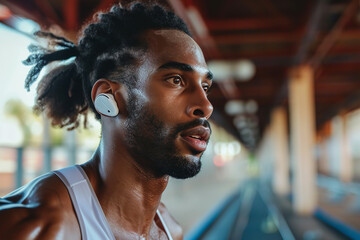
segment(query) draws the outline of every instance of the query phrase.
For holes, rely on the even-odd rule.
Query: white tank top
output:
[[[82,240],[115,240],[115,238],[108,223],[104,213],[87,176],[84,170],[80,166],[76,165],[55,171],[54,172],[62,181],[67,188],[80,226]],[[169,240],[173,240],[167,227],[158,209],[157,214],[164,228]]]

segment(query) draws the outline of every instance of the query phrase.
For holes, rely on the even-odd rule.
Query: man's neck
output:
[[[83,165],[110,225],[112,229],[121,227],[124,231],[147,235],[150,231],[156,211],[160,202],[161,196],[167,185],[168,181],[168,176],[157,178],[154,177],[139,166],[126,149],[119,149],[118,145],[116,147],[102,142],[90,161]]]

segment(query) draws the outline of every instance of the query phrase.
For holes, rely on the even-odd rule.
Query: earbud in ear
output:
[[[102,114],[106,116],[113,117],[118,115],[119,111],[117,104],[112,94],[102,93],[96,96],[94,103],[95,109],[101,114]]]

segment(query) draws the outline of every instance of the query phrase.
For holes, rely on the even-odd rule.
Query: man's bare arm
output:
[[[61,219],[55,215],[57,215],[53,209],[43,209],[38,206],[25,205],[16,203],[14,204],[9,203],[5,204],[2,204],[0,212],[0,233],[1,239],[12,239],[16,240],[27,239],[35,239],[39,240],[46,239],[58,239],[59,233],[61,236]]]
[[[56,177],[49,174],[37,179],[24,187],[0,199],[0,240],[10,240],[33,239],[39,240],[52,239],[80,239],[80,233],[76,219],[70,202],[66,194],[66,190]]]

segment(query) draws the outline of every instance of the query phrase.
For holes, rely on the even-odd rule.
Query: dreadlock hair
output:
[[[61,127],[68,126],[69,131],[79,126],[81,113],[85,116],[84,124],[86,128],[86,118],[89,106],[95,114],[96,118],[100,120],[100,115],[96,111],[91,98],[91,90],[94,83],[101,78],[105,78],[123,83],[130,87],[136,82],[132,69],[136,67],[140,54],[147,50],[143,35],[147,30],[166,29],[172,29],[179,30],[191,36],[185,23],[172,12],[166,10],[158,5],[148,6],[140,3],[136,3],[127,8],[117,5],[113,6],[110,11],[105,13],[95,14],[94,21],[85,27],[77,46],[66,39],[47,32],[40,32],[34,33],[37,37],[48,40],[48,46],[52,46],[53,50],[35,45],[29,45],[29,51],[33,53],[22,63],[26,65],[34,65],[29,72],[25,81],[25,88],[29,91],[30,87],[37,79],[43,67],[52,62],[68,60],[75,56],[75,61],[60,65],[49,72],[42,78],[37,88],[36,102],[34,108],[37,113],[44,112],[51,120],[52,125]]]

